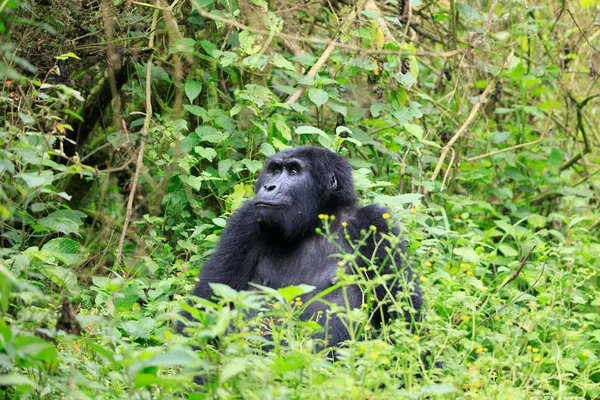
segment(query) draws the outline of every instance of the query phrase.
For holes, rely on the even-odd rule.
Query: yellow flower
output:
[[[542,358],[538,355],[534,357],[534,362],[540,362]]]
[[[465,273],[469,276],[473,275],[473,272],[472,271],[468,271]]]
[[[425,266],[430,267],[432,266],[432,263],[428,261],[426,261],[425,264]]]
[[[527,348],[528,350],[532,350],[532,346],[530,345],[528,345]]]
[[[483,353],[484,349],[480,347],[476,349],[476,352],[480,354],[481,353]]]
[[[337,265],[340,266],[340,267],[344,265],[344,262],[340,260],[341,261],[338,261]]]
[[[420,337],[418,335],[414,335],[413,337],[415,341],[421,340],[420,339]]]
[[[371,330],[371,327],[367,325],[367,327],[366,325],[364,329],[366,330],[364,331],[367,331]]]
[[[323,214],[319,214],[318,217],[320,219],[326,219],[327,217],[327,216]]]
[[[423,276],[419,276],[421,277],[419,279],[423,282],[427,282],[428,280],[428,278]]]
[[[386,212],[387,213],[383,213],[382,215],[383,219],[387,219],[386,220],[390,218],[391,216],[390,214]]]
[[[484,286],[482,289],[483,291],[487,291],[488,289],[488,288]]]
[[[462,315],[464,316],[461,316],[461,318],[463,321],[467,321],[469,318],[470,317],[466,315]]]
[[[347,227],[348,223],[345,221],[344,221],[340,224],[344,227]]]
[[[369,306],[365,303],[362,303],[361,307],[363,308],[367,308]]]
[[[417,211],[417,210],[414,206],[413,209],[412,207],[410,211],[413,213],[416,213]]]
[[[377,227],[373,225],[372,224],[369,228],[370,230],[375,231],[377,230]]]
[[[539,349],[537,348],[533,348],[532,351],[534,353],[538,353],[539,351]]]

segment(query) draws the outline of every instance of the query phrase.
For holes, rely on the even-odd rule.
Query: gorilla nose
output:
[[[273,191],[276,187],[275,185],[265,185],[264,188],[267,192]]]

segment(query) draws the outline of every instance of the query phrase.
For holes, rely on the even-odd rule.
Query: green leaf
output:
[[[46,186],[52,184],[54,179],[54,175],[52,171],[46,170],[45,171],[26,173],[20,173],[14,176],[19,178],[25,181],[25,182],[29,188],[34,188],[42,186]]]
[[[557,174],[564,159],[564,155],[562,151],[560,149],[553,147],[547,161],[548,161],[548,165],[552,173]]]
[[[182,38],[177,40],[174,44],[169,50],[169,54],[184,52],[182,53],[188,52],[188,53],[193,51],[196,42],[194,39],[190,38]]]
[[[290,286],[276,290],[286,301],[286,302],[290,302],[299,296],[313,291],[316,287],[308,285],[302,284],[300,285]]]
[[[29,386],[36,387],[36,384],[29,378],[25,376],[17,374],[8,374],[6,375],[0,375],[0,386]]]
[[[219,381],[221,384],[225,382],[244,371],[246,366],[246,360],[241,358],[235,358],[231,360],[228,360],[227,364],[223,368],[219,376]]]
[[[291,130],[287,124],[284,116],[280,114],[275,114],[272,119],[277,129],[286,140],[291,140],[292,138],[291,134]]]
[[[79,234],[79,227],[83,225],[83,220],[88,216],[80,211],[70,210],[58,210],[39,220],[39,224],[47,229],[66,234],[70,234],[72,233]]]
[[[49,253],[63,262],[67,265],[72,266],[77,265],[86,259],[88,253],[82,250],[81,246],[77,241],[66,238],[55,238],[46,243],[41,249]]]
[[[213,291],[215,295],[221,297],[225,300],[232,300],[236,298],[238,294],[238,292],[234,289],[226,285],[217,283],[209,283],[209,285]]]
[[[479,261],[480,257],[475,251],[473,248],[469,247],[458,247],[453,249],[453,254],[454,254],[460,257],[466,262],[476,263]]]
[[[127,321],[122,324],[123,329],[127,332],[132,339],[150,339],[151,334],[154,329],[154,320],[149,317],[145,317],[137,321]]]
[[[597,2],[597,0],[580,0],[580,6],[583,10],[584,9],[594,6]]]
[[[212,162],[215,157],[217,156],[217,152],[212,148],[208,147],[208,148],[197,146],[195,148],[194,146],[194,151],[203,158],[208,160],[208,161]]]
[[[184,104],[184,108],[191,113],[196,116],[202,117],[203,118],[207,113],[206,109],[202,107],[195,105],[186,104],[185,106]]]
[[[54,283],[60,287],[66,287],[70,292],[74,293],[78,290],[77,281],[77,276],[69,269],[57,266],[46,266],[42,272],[47,277]]]
[[[283,56],[278,53],[274,53],[272,61],[273,65],[279,68],[295,71],[295,67],[294,66],[290,61],[286,60]]]
[[[451,385],[446,383],[436,383],[434,384],[430,384],[422,387],[419,392],[419,396],[434,395],[439,396],[457,392],[457,389]]]
[[[498,247],[501,253],[508,257],[517,257],[519,254],[517,250],[513,247],[506,244],[500,244]]]
[[[325,104],[328,100],[329,96],[326,91],[320,89],[312,88],[308,90],[308,96],[311,101],[318,107],[320,107]]]
[[[184,88],[186,95],[191,103],[196,99],[201,92],[203,86],[201,82],[199,82],[192,80],[186,80]]]

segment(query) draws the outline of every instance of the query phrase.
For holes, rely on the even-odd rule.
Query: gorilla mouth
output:
[[[255,203],[255,207],[277,208],[283,208],[287,207],[287,204],[283,203],[261,201],[260,201]]]

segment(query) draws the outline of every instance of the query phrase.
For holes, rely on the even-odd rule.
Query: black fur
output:
[[[375,288],[377,308],[371,321],[377,328],[385,319],[396,316],[388,307],[387,295],[395,296],[409,287],[411,303],[403,313],[407,323],[419,319],[422,305],[422,294],[416,283],[409,264],[404,259],[404,250],[400,244],[390,252],[390,243],[386,240],[381,241],[382,234],[398,235],[398,228],[384,218],[385,208],[375,205],[356,207],[357,199],[352,180],[351,166],[338,154],[317,147],[298,147],[279,152],[266,161],[265,167],[256,184],[255,197],[233,214],[215,252],[203,267],[193,292],[195,296],[207,299],[214,297],[209,283],[223,283],[237,290],[253,290],[252,283],[275,288],[304,284],[315,286],[315,291],[309,297],[330,287],[335,281],[339,258],[331,255],[340,253],[340,249],[314,230],[322,226],[319,214],[335,215],[335,220],[330,224],[339,245],[352,254],[350,243],[358,243],[370,229],[376,229],[360,248],[360,253],[366,260],[358,259],[358,271],[348,269],[347,273],[363,273],[372,279],[377,273],[391,277],[386,283]],[[350,337],[340,319],[335,317],[328,324],[328,345],[336,345]],[[359,308],[369,294],[364,295],[358,286],[351,286],[346,289],[351,308]],[[315,301],[308,306],[303,317],[310,318],[327,307],[323,302]],[[345,307],[342,289],[337,289],[323,299]],[[375,260],[374,267],[367,260]]]

